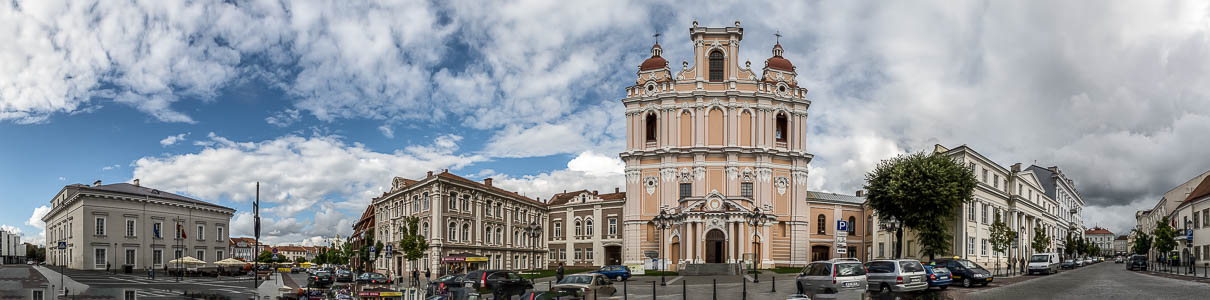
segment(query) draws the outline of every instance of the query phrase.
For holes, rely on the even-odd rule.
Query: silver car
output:
[[[906,259],[898,260],[875,260],[871,261],[866,264],[867,269],[868,287],[869,290],[882,292],[907,292],[924,290],[928,288],[927,273],[923,266],[918,260]]]
[[[812,262],[797,276],[796,281],[798,292],[814,299],[821,294],[835,294],[839,298],[861,297],[864,293],[867,282],[866,273],[860,261],[849,258],[847,259],[836,259]]]
[[[594,298],[600,296],[611,296],[616,293],[616,289],[608,277],[602,274],[594,273],[589,273],[585,274],[576,274],[567,276],[557,283],[553,285],[553,290],[568,292],[581,299]]]

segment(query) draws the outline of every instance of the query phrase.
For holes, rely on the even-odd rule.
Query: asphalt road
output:
[[[138,298],[179,298],[184,292],[195,293],[213,293],[237,299],[247,299],[256,293],[251,289],[252,284],[251,277],[222,277],[224,278],[187,277],[178,282],[174,277],[159,275],[154,279],[147,278],[145,273],[135,274],[111,274],[99,271],[66,270],[66,276],[90,287],[86,294],[99,295],[116,294],[120,295],[125,291],[135,291]]]
[[[1206,299],[1210,293],[1210,285],[1182,280],[1165,278],[1132,271],[1127,271],[1124,264],[1117,264],[1110,262],[1104,262],[1059,273],[1011,285],[972,292],[964,296],[969,299],[1095,299],[1099,300],[1110,299]]]

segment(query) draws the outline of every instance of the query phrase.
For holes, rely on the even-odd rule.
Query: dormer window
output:
[[[778,114],[776,118],[776,126],[775,137],[777,142],[783,143],[787,143],[787,127],[788,123],[787,118],[784,114]]]
[[[657,136],[656,138],[657,130],[657,116],[653,113],[647,114],[645,123],[646,129],[646,142],[651,142],[653,143],[657,141]]]
[[[724,59],[723,54],[719,51],[713,51],[709,56],[709,82],[722,82],[724,77]]]

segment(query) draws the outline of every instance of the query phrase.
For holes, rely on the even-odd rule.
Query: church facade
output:
[[[743,31],[738,22],[732,27],[715,28],[698,26],[695,21],[689,31],[694,55],[674,69],[662,56],[662,48],[658,43],[651,48],[651,56],[640,65],[634,85],[626,88],[625,106],[627,125],[627,148],[619,155],[625,163],[626,183],[623,211],[625,247],[622,260],[627,264],[650,262],[655,256],[669,270],[689,264],[758,262],[763,267],[806,264],[810,259],[812,233],[808,225],[809,213],[807,189],[808,166],[813,157],[805,148],[807,111],[812,102],[806,98],[807,89],[798,85],[795,67],[784,56],[780,43],[772,45],[772,55],[759,70],[753,70],[750,62],[738,60]]]

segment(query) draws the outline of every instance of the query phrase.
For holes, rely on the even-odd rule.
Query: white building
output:
[[[1185,197],[1176,207],[1170,215],[1171,225],[1178,230],[1178,245],[1175,249],[1181,256],[1183,262],[1193,258],[1199,265],[1210,262],[1210,177],[1204,177]],[[1190,229],[1194,232],[1191,248],[1183,232],[1186,228]]]
[[[1202,205],[1190,206],[1186,214],[1182,215],[1177,213],[1178,207],[1187,202],[1197,202],[1195,201],[1186,201],[1193,193],[1195,189],[1206,178],[1210,175],[1210,170],[1198,175],[1166,192],[1162,198],[1149,210],[1136,212],[1136,229],[1152,236],[1157,223],[1165,217],[1169,217],[1169,225],[1175,228],[1183,228],[1183,215],[1192,217],[1192,208],[1202,209]],[[1155,261],[1160,255],[1157,250],[1151,249],[1148,253],[1148,257]],[[1205,239],[1199,237],[1199,231],[1195,230],[1195,240],[1205,241],[1210,238],[1210,233],[1205,233]],[[1199,212],[1199,216],[1205,214]],[[1180,224],[1177,220],[1182,220]]]
[[[1114,252],[1114,242],[1116,238],[1115,234],[1103,228],[1096,227],[1085,231],[1085,236],[1089,242],[1098,247],[1102,252],[1093,255],[1108,256]]]
[[[46,223],[45,232],[48,264],[75,269],[101,270],[130,266],[135,270],[147,267],[160,268],[176,257],[190,256],[211,263],[226,258],[228,253],[228,228],[234,209],[150,188],[140,186],[136,178],[132,184],[122,183],[103,185],[98,180],[92,185],[73,184],[64,187],[50,200],[51,210],[41,219]],[[57,245],[61,242],[66,244],[66,249],[58,250]]]
[[[0,263],[7,264],[21,264],[26,262],[26,246],[22,243],[20,234],[7,232],[9,231],[0,230]]]

